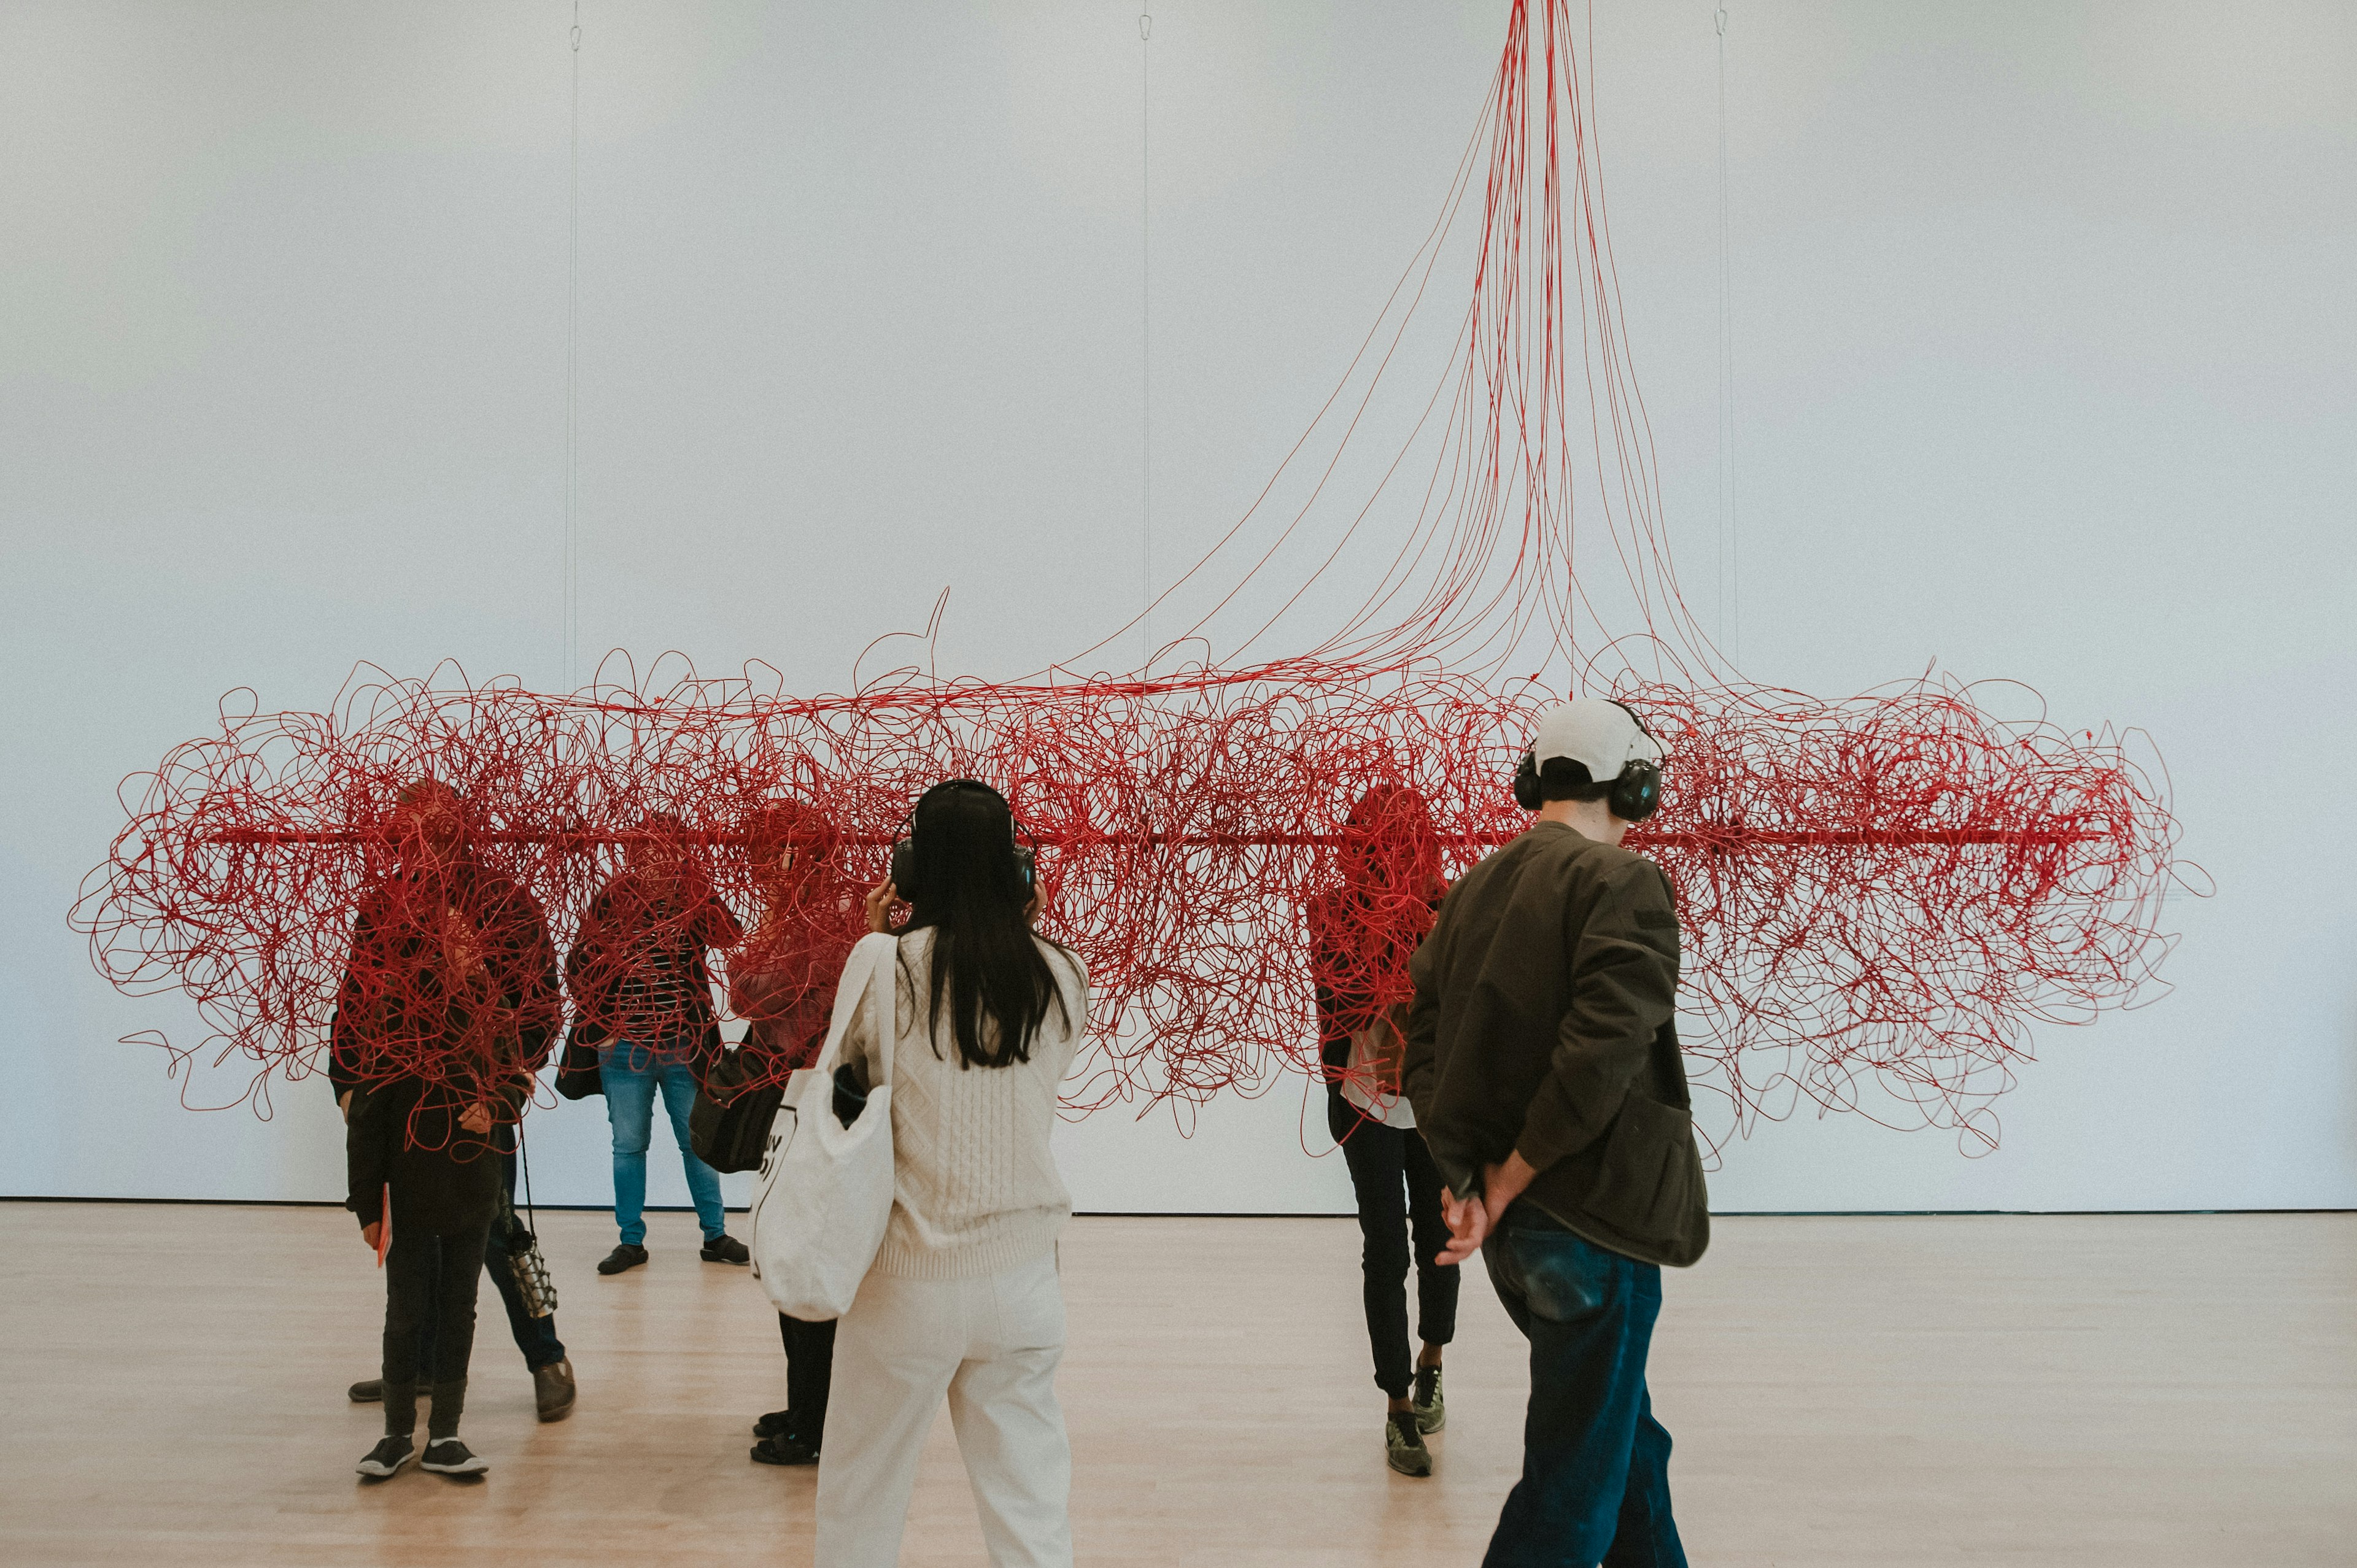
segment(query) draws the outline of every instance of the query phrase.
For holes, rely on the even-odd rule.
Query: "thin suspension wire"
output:
[[[578,579],[579,553],[576,517],[577,491],[577,411],[579,67],[582,30],[579,19],[579,0],[574,0],[569,42],[571,53],[571,89],[569,145],[568,281],[566,334],[565,461],[564,618],[564,682],[568,693],[578,685]]]
[[[1153,20],[1150,12],[1142,10],[1138,19],[1141,48],[1141,559],[1143,611],[1141,616],[1142,674],[1150,671],[1154,651],[1151,619],[1154,598],[1152,563],[1151,501],[1150,177],[1150,38]]]
[[[1728,12],[1722,2],[1713,15],[1717,39],[1717,323],[1718,380],[1717,422],[1718,466],[1718,641],[1727,660],[1739,667],[1739,557],[1738,545],[1734,468],[1734,371],[1731,338],[1731,279],[1729,252],[1728,179],[1726,91],[1726,38]]]

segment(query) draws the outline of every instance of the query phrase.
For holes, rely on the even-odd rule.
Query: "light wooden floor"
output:
[[[1652,1365],[1656,1407],[1678,1441],[1672,1474],[1682,1527],[1697,1566],[2009,1563],[2028,1565],[2347,1564],[2357,1561],[2357,1216],[1725,1219],[1702,1266],[1669,1276]],[[591,1270],[612,1239],[605,1216],[542,1214],[583,1397],[573,1420],[544,1428],[489,1290],[466,1434],[495,1468],[471,1487],[413,1471],[384,1486],[360,1485],[350,1469],[376,1436],[377,1411],[345,1403],[343,1384],[371,1372],[382,1286],[347,1215],[318,1209],[0,1203],[0,1560],[11,1563],[807,1563],[813,1477],[748,1463],[749,1420],[783,1401],[775,1321],[744,1271],[697,1262],[690,1216],[653,1216],[652,1264],[609,1281]],[[1411,1482],[1385,1470],[1357,1301],[1355,1228],[1347,1220],[1090,1219],[1074,1222],[1062,1254],[1072,1334],[1061,1385],[1076,1453],[1075,1529],[1086,1564],[1473,1564],[1518,1463],[1523,1348],[1477,1270],[1469,1270],[1437,1477]],[[972,1506],[943,1423],[925,1463],[905,1562],[981,1563]]]

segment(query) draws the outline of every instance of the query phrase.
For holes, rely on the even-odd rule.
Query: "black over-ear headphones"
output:
[[[1036,843],[1017,843],[1017,834],[1027,840],[1030,838],[1002,793],[984,781],[962,778],[942,781],[925,791],[912,805],[891,850],[888,878],[899,889],[902,898],[911,898],[916,888],[915,817],[926,800],[943,791],[972,789],[985,793],[1007,809],[1010,831],[1004,891],[1017,902],[1028,901],[1036,887]]]
[[[1627,761],[1612,783],[1606,801],[1612,815],[1631,824],[1647,819],[1658,809],[1661,798],[1661,771],[1658,764],[1651,759],[1632,758]],[[1512,797],[1522,810],[1536,812],[1544,803],[1534,746],[1527,748],[1512,779]],[[1650,739],[1653,734],[1638,714],[1625,704],[1612,700]]]

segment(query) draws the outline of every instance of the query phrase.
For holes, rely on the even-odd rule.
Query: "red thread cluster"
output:
[[[729,961],[740,972],[790,954],[783,1013],[802,1026],[832,952],[856,929],[846,890],[877,878],[914,797],[955,774],[996,783],[1038,845],[1046,929],[1081,952],[1094,979],[1093,1048],[1069,1098],[1082,1112],[1125,1101],[1185,1108],[1316,1065],[1308,910],[1341,891],[1372,945],[1353,994],[1396,1001],[1413,908],[1376,909],[1370,887],[1420,899],[1434,849],[1451,875],[1525,826],[1507,783],[1537,712],[1571,690],[1622,696],[1667,743],[1665,806],[1628,842],[1668,868],[1683,916],[1684,1043],[1737,1127],[1807,1104],[1955,1127],[1971,1152],[1995,1144],[1991,1111],[2038,1022],[2074,1022],[2149,993],[2177,833],[2159,782],[2117,737],[1995,717],[1975,689],[1928,678],[1833,703],[1748,682],[1713,644],[1681,596],[1660,514],[1657,462],[1622,324],[1585,55],[1566,0],[1515,0],[1497,74],[1440,213],[1334,391],[1242,518],[1150,607],[1178,637],[1135,676],[1083,673],[1139,621],[1030,680],[992,683],[902,672],[835,697],[796,698],[742,681],[623,679],[563,696],[452,678],[361,681],[325,714],[234,711],[125,790],[131,820],[76,911],[102,972],[124,988],[180,986],[197,1001],[218,1050],[297,1076],[317,1063],[364,902],[389,897],[408,909],[373,988],[425,1021],[388,1034],[375,1064],[464,1087],[535,1052],[524,1018],[549,1004],[514,966],[471,965],[500,920],[422,882],[413,896],[387,830],[400,792],[429,776],[456,789],[473,874],[533,901],[562,952],[634,848],[684,868],[620,940],[638,958],[680,938],[706,888],[752,932]],[[1375,587],[1295,657],[1243,656],[1292,624],[1316,584],[1347,557]],[[1448,263],[1469,268],[1472,300],[1421,360],[1418,312]],[[1373,790],[1422,799],[1432,832],[1372,833],[1351,813]],[[810,856],[787,890],[774,881],[775,846],[791,836]],[[1401,390],[1402,367],[1438,362],[1441,378]]]
[[[758,695],[743,682],[683,681],[659,693],[607,688],[579,697],[394,680],[352,687],[330,714],[225,714],[221,734],[179,746],[151,779],[82,913],[102,969],[124,987],[177,984],[197,999],[223,1049],[298,1073],[314,1061],[350,956],[354,910],[396,876],[389,826],[400,794],[425,776],[456,789],[477,875],[523,889],[569,949],[591,900],[637,846],[658,840],[755,930],[770,903],[757,824],[784,800],[816,803],[812,853],[858,885],[881,880],[888,847],[923,788],[960,773],[999,781],[1038,847],[1045,928],[1084,957],[1095,986],[1096,1054],[1070,1097],[1082,1110],[1138,1097],[1195,1103],[1315,1062],[1306,907],[1340,879],[1417,886],[1420,834],[1370,835],[1351,812],[1378,788],[1411,790],[1428,805],[1447,875],[1527,825],[1506,785],[1543,694],[1500,700],[1447,676],[1388,684],[1293,670],[1285,680],[1013,690],[911,681],[830,701]],[[2166,947],[2153,929],[2175,829],[2149,779],[2120,746],[1991,718],[1966,691],[1926,682],[1837,704],[1776,692],[1625,688],[1669,747],[1665,807],[1629,840],[1669,870],[1684,921],[1687,1049],[1744,1113],[1809,1101],[1848,1109],[1867,1074],[1939,1122],[1969,1122],[2004,1086],[2032,1022],[2077,1019],[2133,995]],[[421,1029],[381,1065],[438,1079],[463,1059],[454,1036]]]

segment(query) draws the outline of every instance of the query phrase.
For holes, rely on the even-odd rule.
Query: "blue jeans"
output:
[[[1652,1416],[1644,1370],[1651,1332],[1661,1305],[1660,1270],[1587,1241],[1526,1201],[1516,1202],[1483,1247],[1484,1260],[1501,1304],[1530,1343],[1531,1393],[1525,1425],[1525,1459],[1523,1476],[1510,1494],[1483,1563],[1487,1568],[1686,1568],[1665,1479],[1671,1436]]]
[[[689,1119],[698,1082],[686,1061],[654,1059],[644,1047],[622,1046],[601,1061],[599,1072],[611,1126],[616,1216],[623,1244],[643,1245],[647,1155],[652,1127],[653,1101],[660,1088],[683,1161],[687,1184],[706,1241],[725,1234],[725,1219],[717,1174],[693,1152]]]

